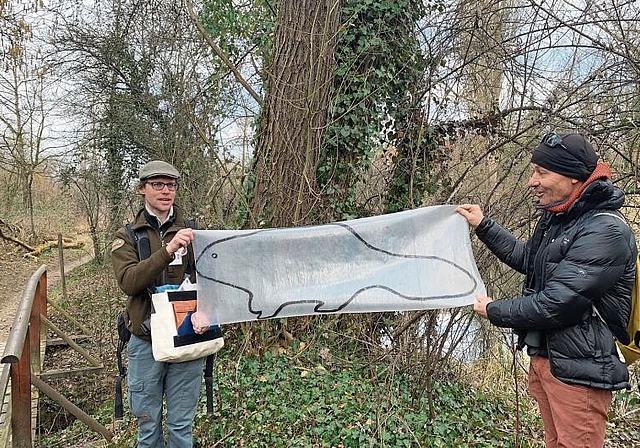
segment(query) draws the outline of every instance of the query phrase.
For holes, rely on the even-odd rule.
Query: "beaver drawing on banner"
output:
[[[348,312],[394,311],[445,307],[444,302],[450,301],[450,306],[468,305],[473,294],[484,290],[473,261],[470,268],[456,262],[458,248],[443,247],[436,237],[431,242],[415,241],[416,222],[390,219],[380,221],[384,226],[363,225],[370,219],[365,219],[298,228],[228,231],[198,231],[203,232],[215,232],[216,240],[195,246],[199,293],[220,304],[210,304],[214,311],[210,316],[216,322],[264,319],[297,315]],[[217,307],[232,308],[234,316],[228,320],[214,312]],[[455,216],[447,220],[457,221]]]

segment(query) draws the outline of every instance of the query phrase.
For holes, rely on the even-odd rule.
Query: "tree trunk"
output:
[[[26,191],[27,201],[27,206],[29,218],[30,226],[30,242],[35,243],[37,239],[36,236],[34,214],[33,186],[33,173],[30,173],[27,179],[27,187]]]
[[[252,215],[248,225],[252,227],[261,226],[274,227],[307,224],[311,222],[310,214],[317,199],[317,189],[315,171],[327,118],[327,110],[333,77],[335,41],[340,19],[340,0],[298,0],[281,2],[278,13],[273,58],[267,71],[266,94],[257,139],[254,164],[255,182],[253,189]]]

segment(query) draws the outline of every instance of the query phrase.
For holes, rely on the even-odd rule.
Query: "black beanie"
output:
[[[581,134],[547,134],[533,152],[531,162],[551,171],[568,177],[582,181],[586,181],[590,176],[596,167],[598,160],[598,156],[590,143]]]

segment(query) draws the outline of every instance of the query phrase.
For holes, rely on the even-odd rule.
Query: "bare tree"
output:
[[[62,167],[59,176],[71,197],[76,199],[87,220],[90,235],[93,247],[94,260],[101,264],[104,260],[104,250],[101,244],[101,238],[100,231],[105,220],[103,203],[105,196],[101,193],[104,182],[104,178],[102,174],[104,170],[104,159],[97,149],[88,145],[78,149],[75,159],[76,163],[67,165]]]
[[[119,227],[137,205],[132,190],[139,166],[147,160],[158,158],[172,162],[184,175],[180,185],[179,204],[205,226],[213,223],[212,212],[223,199],[209,195],[221,192],[215,185],[224,171],[225,154],[218,149],[217,134],[221,120],[219,99],[218,67],[211,63],[209,51],[182,5],[164,2],[140,2],[113,1],[68,21],[66,16],[58,16],[56,56],[62,69],[75,81],[72,100],[67,102],[68,109],[81,117],[77,137],[77,148],[95,147],[95,157],[102,157],[103,171],[93,173],[102,176],[101,184],[104,200],[100,201],[107,210],[104,228],[108,235]],[[233,193],[234,189],[224,189],[225,193]],[[228,225],[217,221],[215,225]],[[87,184],[78,182],[80,187]]]
[[[0,72],[0,123],[2,135],[0,143],[0,168],[8,172],[14,178],[21,196],[23,205],[27,210],[29,218],[31,239],[35,240],[36,234],[34,219],[34,205],[33,184],[37,175],[45,175],[47,163],[54,157],[59,156],[60,151],[51,135],[51,130],[54,106],[50,100],[51,86],[54,80],[50,75],[50,68],[32,42],[20,42],[13,41],[5,60],[4,70]]]

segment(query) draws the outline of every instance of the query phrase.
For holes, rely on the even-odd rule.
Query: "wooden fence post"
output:
[[[63,250],[64,248],[63,237],[60,232],[58,235],[58,246],[60,274],[62,290],[62,296],[63,300],[67,299],[66,281],[65,277],[64,258]]]
[[[30,345],[29,328],[24,343],[22,352],[19,362],[11,364],[11,401],[12,409],[11,420],[12,442],[13,448],[32,448],[31,423],[31,380]]]

